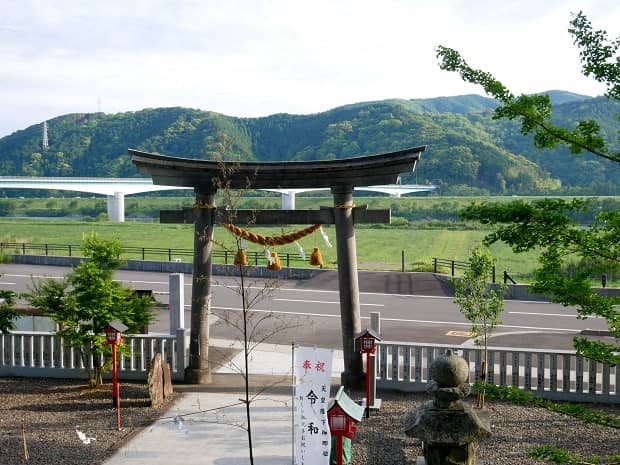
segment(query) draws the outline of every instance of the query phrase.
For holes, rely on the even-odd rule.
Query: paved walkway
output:
[[[242,379],[234,366],[241,366],[243,356],[239,353],[213,375],[213,383],[206,385],[179,385],[174,388],[182,394],[161,420],[141,431],[106,461],[103,465],[244,465],[249,464],[248,439],[246,429],[246,405],[239,400],[243,397]],[[251,404],[252,434],[255,465],[292,465],[292,408],[291,347],[262,344],[260,350],[255,352],[250,362],[250,377],[253,393],[266,388]],[[333,372],[335,386],[344,367],[341,351],[334,351]]]

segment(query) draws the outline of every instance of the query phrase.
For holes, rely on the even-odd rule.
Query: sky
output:
[[[349,103],[396,98],[408,99],[483,93],[479,87],[462,82],[457,74],[439,70],[435,49],[439,44],[459,50],[471,66],[490,71],[516,94],[558,89],[594,96],[604,93],[603,86],[581,75],[578,53],[567,30],[573,13],[584,11],[596,29],[605,29],[612,39],[620,35],[620,2],[616,0],[516,0],[508,1],[486,0],[275,0],[271,1],[253,0],[0,0],[0,137],[63,114],[96,112],[115,113],[149,108],[179,106],[213,111],[233,116],[252,117],[280,113],[303,114],[317,113]]]

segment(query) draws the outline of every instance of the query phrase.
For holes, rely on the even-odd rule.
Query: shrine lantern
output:
[[[118,381],[117,362],[117,345],[122,343],[122,333],[128,329],[128,327],[118,320],[112,320],[104,330],[107,343],[112,346],[112,396],[113,404],[116,408],[117,428],[121,432],[120,407],[120,389]]]
[[[106,337],[106,342],[111,345],[121,344],[122,340],[122,333],[128,329],[128,327],[118,320],[114,320],[108,324],[108,325],[104,330]]]
[[[376,351],[376,342],[382,340],[377,333],[371,329],[366,329],[354,338],[356,341],[360,341],[360,352],[363,354],[374,354]]]
[[[351,458],[351,440],[353,439],[356,428],[355,424],[363,418],[364,414],[364,408],[353,401],[344,391],[344,387],[341,386],[336,395],[330,402],[327,413],[331,436],[332,436],[332,454],[336,454],[336,464],[341,465],[349,463]]]
[[[366,412],[366,417],[370,417],[370,409],[375,407],[375,398],[376,382],[375,363],[376,342],[382,340],[377,333],[371,329],[366,329],[355,337],[355,341],[359,341],[360,351],[362,354],[366,354],[366,373],[365,378],[366,396],[365,400]]]

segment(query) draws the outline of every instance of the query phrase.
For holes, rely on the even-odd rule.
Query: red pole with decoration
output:
[[[112,346],[112,390],[113,404],[116,408],[116,414],[117,430],[121,431],[120,404],[120,389],[118,381],[117,364],[117,345],[122,343],[122,332],[128,328],[118,320],[109,323],[107,327],[105,328],[106,342]]]
[[[370,413],[371,400],[374,401],[371,397],[371,374],[374,375],[371,371],[371,356],[373,358],[376,351],[376,341],[381,339],[373,330],[366,329],[355,338],[360,341],[360,351],[362,354],[366,354],[366,370],[365,381],[366,395],[365,416],[369,419]]]

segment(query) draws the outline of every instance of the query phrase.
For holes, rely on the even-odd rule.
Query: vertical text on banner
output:
[[[294,431],[295,465],[329,465],[330,439],[330,433],[327,418],[327,411],[329,400],[333,350],[311,347],[295,346],[294,365],[295,382],[294,391]]]

